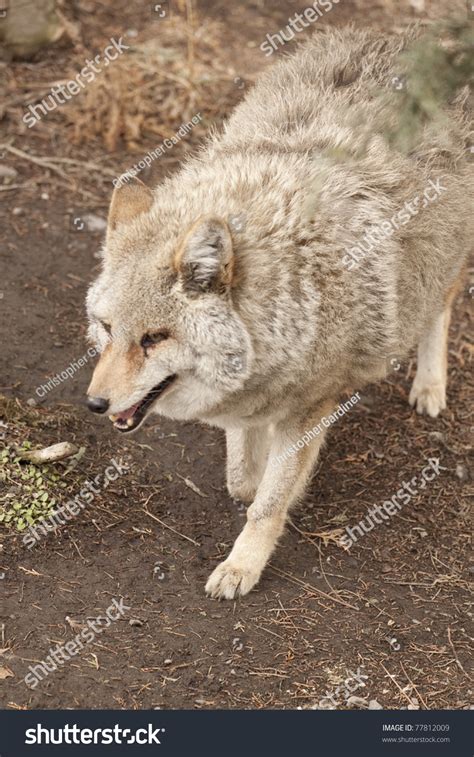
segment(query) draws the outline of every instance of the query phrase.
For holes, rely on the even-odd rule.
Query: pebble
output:
[[[370,700],[368,707],[369,710],[379,710],[383,709],[383,707],[378,701],[373,699],[374,700]]]
[[[355,706],[353,707],[358,707],[366,709],[367,707],[367,700],[364,698],[356,696],[350,696],[347,700],[347,705],[350,707]]]
[[[469,478],[469,472],[468,468],[464,465],[460,463],[456,465],[456,469],[455,472],[458,479],[463,482],[468,480]]]
[[[0,178],[13,179],[15,179],[18,174],[17,170],[14,168],[10,166],[4,165],[0,165]]]
[[[89,232],[102,232],[106,230],[107,226],[106,220],[99,216],[90,212],[85,214],[81,215],[81,220],[85,223],[86,227]]]
[[[415,11],[421,13],[425,11],[425,0],[410,0],[410,4]]]

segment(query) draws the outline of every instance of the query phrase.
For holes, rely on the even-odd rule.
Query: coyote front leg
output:
[[[229,429],[226,433],[227,459],[227,486],[229,493],[233,498],[241,500],[246,503],[252,503],[264,473],[267,460],[269,443],[269,430],[267,426],[238,429]]]
[[[333,409],[335,402],[330,402],[318,407],[317,412],[309,413],[306,417],[279,424],[274,431],[269,450],[269,458],[254,501],[247,511],[247,523],[238,537],[228,558],[217,566],[211,575],[206,585],[206,592],[213,597],[231,599],[238,595],[245,595],[255,586],[283,531],[288,509],[302,493],[311,473],[324,437],[324,429],[299,450],[298,446],[291,456],[287,451],[290,445],[294,445],[328,413]]]

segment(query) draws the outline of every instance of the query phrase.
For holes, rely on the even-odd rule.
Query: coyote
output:
[[[368,136],[363,124],[377,122],[382,100],[373,94],[385,86],[388,98],[400,96],[390,83],[397,72],[396,59],[409,37],[382,37],[350,29],[317,34],[293,56],[286,58],[264,73],[224,126],[179,172],[151,190],[135,177],[115,189],[111,201],[101,271],[86,297],[91,339],[101,353],[88,390],[88,408],[97,413],[107,413],[119,432],[132,432],[151,412],[186,421],[192,419],[225,429],[227,448],[227,485],[230,496],[249,504],[246,523],[227,558],[214,569],[205,588],[211,597],[231,599],[249,592],[256,584],[283,531],[288,509],[302,494],[315,465],[328,425],[320,422],[338,406],[341,395],[387,375],[391,356],[400,359],[413,347],[418,346],[418,364],[409,402],[434,418],[445,407],[449,310],[468,252],[473,229],[466,202],[472,185],[467,163],[465,98],[461,93],[447,111],[442,138],[426,129],[415,151],[406,156],[392,150],[381,135]],[[292,456],[284,453],[312,427],[322,430]],[[418,203],[429,183],[439,188],[436,200]],[[375,242],[360,255],[364,235],[383,229]]]

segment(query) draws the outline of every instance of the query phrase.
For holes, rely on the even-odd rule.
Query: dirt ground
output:
[[[450,333],[448,409],[436,421],[415,415],[406,402],[414,363],[396,365],[385,383],[361,389],[362,400],[332,429],[306,497],[293,512],[285,536],[257,588],[240,601],[219,603],[204,596],[204,584],[213,567],[227,554],[244,521],[245,513],[225,492],[223,435],[218,430],[156,418],[131,438],[120,438],[107,421],[90,416],[82,405],[92,361],[40,399],[35,389],[86,353],[84,296],[97,271],[101,233],[88,232],[73,221],[90,213],[105,219],[111,192],[111,176],[131,165],[161,140],[158,132],[134,141],[119,139],[115,151],[107,151],[100,136],[71,139],[71,126],[61,113],[51,113],[31,130],[22,123],[23,108],[69,72],[78,70],[86,51],[101,50],[109,38],[123,36],[133,45],[160,35],[160,26],[151,20],[150,2],[75,0],[65,13],[76,31],[30,62],[0,63],[5,90],[0,108],[0,165],[15,169],[10,179],[0,178],[2,244],[0,297],[2,352],[2,435],[7,446],[29,441],[36,447],[69,440],[86,449],[71,472],[61,463],[56,468],[68,486],[58,499],[77,493],[85,481],[103,473],[112,458],[128,460],[131,469],[98,495],[78,517],[28,551],[15,529],[1,524],[0,705],[10,708],[312,708],[360,667],[366,678],[354,694],[365,701],[349,702],[335,694],[336,707],[365,707],[372,699],[385,708],[467,708],[472,698],[469,641],[468,495],[473,492],[469,456],[474,428],[472,368],[472,297],[467,283],[457,298]],[[258,48],[266,33],[277,31],[302,4],[291,2],[246,2],[230,5],[222,1],[197,3],[193,36],[196,50],[207,32],[217,35],[216,60],[221,72],[215,100],[192,103],[204,115],[203,126],[143,176],[151,182],[177,167],[187,145],[191,147],[242,97],[256,73],[270,63]],[[367,534],[348,552],[336,543],[337,530],[358,522],[370,506],[388,499],[423,468],[429,457],[441,460],[442,472],[395,517]],[[406,2],[340,2],[323,23],[367,25],[398,31],[417,16],[426,24],[442,14],[445,0],[429,3],[429,13],[415,13]],[[130,608],[81,652],[32,689],[23,682],[30,666],[44,659],[52,646],[67,642],[117,598]],[[165,121],[156,102],[156,124]],[[177,112],[174,129],[184,120]]]

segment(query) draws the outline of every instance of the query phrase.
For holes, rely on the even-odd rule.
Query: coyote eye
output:
[[[145,351],[149,348],[169,338],[169,333],[165,330],[151,333],[146,333],[142,338],[140,342]]]
[[[100,319],[100,323],[107,333],[109,335],[111,335],[111,331],[112,331],[110,324],[107,323],[101,320]]]

